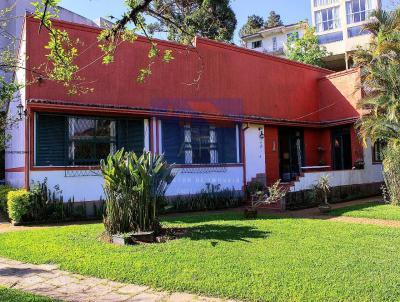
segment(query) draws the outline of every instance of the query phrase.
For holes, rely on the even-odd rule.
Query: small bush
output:
[[[19,190],[13,191],[8,192],[7,197],[7,202],[8,212],[10,219],[16,222],[20,222],[23,216],[27,214],[29,210],[30,201],[31,193],[23,189]]]
[[[7,196],[8,192],[15,190],[15,189],[9,186],[5,185],[1,185],[0,188],[0,212],[7,214]]]
[[[182,196],[178,196],[174,198],[168,199],[166,209],[166,211],[171,212],[200,211],[207,210],[214,210],[237,207],[241,205],[243,200],[242,195],[233,189],[225,189],[221,190],[220,185],[207,184],[206,188],[202,190],[199,194],[188,195]]]

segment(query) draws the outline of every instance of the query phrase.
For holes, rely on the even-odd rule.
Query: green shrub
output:
[[[390,200],[393,205],[400,205],[400,145],[392,143],[384,150],[384,158],[383,163],[384,177],[387,190],[387,194]]]
[[[104,190],[106,198],[104,223],[107,231],[110,235],[141,231],[155,231],[159,229],[158,218],[158,212],[160,203],[164,198],[166,189],[173,179],[172,167],[168,165],[162,156],[146,152],[139,157],[133,152],[126,152],[122,149],[113,154],[109,155],[107,159],[101,161],[101,168],[104,179]]]
[[[5,185],[1,185],[0,188],[0,212],[7,214],[7,196],[8,192],[15,190],[15,189],[9,186]]]
[[[29,210],[30,200],[31,195],[30,192],[29,192],[24,189],[19,189],[21,190],[12,191],[8,192],[7,197],[7,202],[8,212],[10,219],[16,222],[20,222],[21,221],[23,216],[27,214]]]
[[[238,207],[242,204],[243,200],[242,194],[238,192],[233,189],[222,189],[221,191],[220,185],[207,184],[205,189],[204,189],[198,194],[187,195],[174,197],[167,200],[166,211],[169,212],[201,211],[206,210],[216,210],[221,209]]]

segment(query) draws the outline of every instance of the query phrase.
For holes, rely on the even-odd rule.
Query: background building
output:
[[[343,70],[351,67],[351,53],[359,46],[364,46],[368,44],[370,39],[370,34],[362,30],[362,26],[368,21],[370,12],[381,7],[381,0],[311,0],[312,14],[312,24],[316,29],[320,44],[324,45],[332,55],[325,59],[328,68],[334,70]]]
[[[285,25],[266,29],[263,29],[257,33],[250,35],[242,37],[243,44],[247,48],[256,50],[264,53],[271,54],[281,57],[285,57],[285,48],[289,37],[293,35],[296,37],[302,37],[305,31],[308,26],[307,22],[300,22],[298,23],[289,25]]]

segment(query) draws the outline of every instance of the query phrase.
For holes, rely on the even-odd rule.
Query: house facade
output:
[[[288,41],[290,41],[290,37],[293,36],[293,38],[301,38],[304,34],[305,31],[308,26],[307,22],[300,22],[295,24],[279,26],[271,28],[263,29],[258,32],[254,34],[241,37],[242,41],[244,47],[265,53],[281,57],[285,57],[285,53]]]
[[[379,152],[373,152],[373,146],[364,147],[358,139],[353,125],[361,113],[355,106],[362,94],[359,88],[360,75],[357,69],[337,73],[250,50],[197,37],[193,46],[186,46],[166,41],[156,40],[160,51],[172,50],[174,60],[168,64],[159,59],[153,66],[152,75],[143,83],[136,82],[136,72],[148,64],[147,54],[151,44],[140,36],[134,43],[121,43],[115,55],[115,62],[109,65],[102,65],[99,60],[101,53],[96,44],[99,28],[54,20],[55,27],[68,31],[72,39],[80,38],[79,50],[85,52],[76,61],[80,69],[79,75],[92,92],[70,95],[62,85],[42,77],[39,73],[47,61],[45,45],[49,35],[44,31],[38,33],[38,21],[28,17],[25,23],[19,54],[27,68],[18,70],[16,76],[19,81],[33,83],[21,89],[18,99],[10,103],[8,114],[18,120],[9,130],[11,140],[6,153],[6,182],[16,187],[29,187],[32,182],[48,180],[50,188],[58,184],[66,201],[72,197],[76,201],[96,201],[103,197],[102,180],[98,161],[121,147],[140,153],[144,150],[164,154],[167,161],[175,164],[176,177],[167,192],[168,196],[199,193],[208,183],[241,191],[252,179],[271,184],[280,178],[293,192],[310,189],[320,174],[329,174],[333,186],[364,185],[378,186],[382,181]],[[365,162],[363,168],[353,169],[361,161]]]

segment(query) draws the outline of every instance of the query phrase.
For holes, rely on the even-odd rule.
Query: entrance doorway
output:
[[[344,170],[352,168],[352,160],[351,141],[350,128],[338,128],[332,130],[332,147],[333,169],[336,170]]]
[[[280,176],[283,182],[289,182],[296,179],[296,177],[301,173],[301,168],[304,164],[304,137],[302,129],[292,128],[281,128],[279,131],[279,145],[280,167]]]

